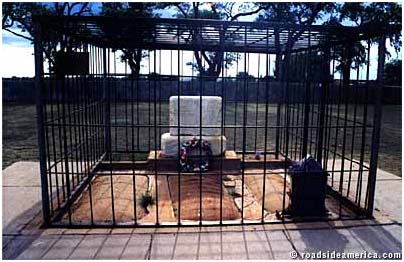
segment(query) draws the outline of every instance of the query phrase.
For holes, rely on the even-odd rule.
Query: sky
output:
[[[2,42],[1,55],[2,77],[34,77],[34,52],[32,42],[16,36],[2,29]],[[158,66],[161,58],[162,63],[161,67],[156,68],[156,72],[160,74],[177,74],[177,52],[172,52],[167,49],[162,51],[157,51],[156,56]],[[266,55],[262,54],[250,54],[248,58],[249,63],[247,69],[250,75],[261,76],[265,74]],[[183,51],[181,59],[183,63],[180,74],[187,75],[197,74],[192,71],[191,67],[184,64],[188,61],[193,61],[193,53],[190,51]],[[370,79],[375,79],[377,70],[377,45],[373,45],[371,49]],[[227,70],[227,76],[235,76],[238,71],[244,71],[244,57],[242,56],[240,60]],[[124,64],[120,62],[119,55],[117,51],[115,58],[117,62],[115,68],[111,67],[111,71],[116,71],[116,73],[124,73],[128,71]],[[152,65],[149,70],[149,63],[148,59],[143,59],[141,69],[141,73],[147,74],[154,71]],[[387,50],[393,55],[390,59],[401,58],[401,51],[397,54],[393,48],[387,42]],[[173,12],[168,10],[161,11],[161,17],[166,17],[168,18],[173,16]],[[251,21],[255,20],[256,16],[251,16],[247,17],[242,17],[240,21]],[[270,55],[270,68],[274,68],[274,63],[275,57]],[[93,9],[95,13],[100,7],[100,3],[93,3]],[[360,78],[364,79],[366,73],[362,70]],[[356,72],[352,70],[351,75],[356,77]],[[153,51],[150,56],[152,62],[154,58]],[[113,54],[111,54],[111,59],[114,59]],[[339,78],[338,73],[334,77]],[[15,29],[19,33],[23,32]]]

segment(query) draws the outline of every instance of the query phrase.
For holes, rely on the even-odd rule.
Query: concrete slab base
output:
[[[397,260],[402,256],[402,232],[401,217],[396,210],[401,210],[401,192],[394,192],[401,184],[401,178],[393,177],[379,170],[381,180],[377,183],[376,204],[376,220],[336,221],[287,224],[253,225],[247,226],[194,228],[140,228],[112,229],[108,228],[96,229],[65,229],[61,228],[43,229],[39,228],[40,220],[39,167],[38,163],[28,162],[18,162],[3,171],[3,259],[165,259],[290,259],[293,252],[299,259],[309,252],[329,251],[344,252],[372,252],[380,255],[387,254],[394,255]],[[12,190],[19,186],[19,195]],[[33,194],[21,194],[29,191]],[[387,205],[386,199],[391,199]]]

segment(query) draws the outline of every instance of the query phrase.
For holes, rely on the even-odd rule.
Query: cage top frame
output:
[[[324,46],[333,46],[371,39],[402,30],[396,26],[376,25],[370,25],[357,27],[328,25],[300,25],[283,23],[263,22],[248,22],[201,19],[144,18],[115,17],[107,16],[85,16],[81,17],[40,15],[34,17],[34,21],[39,23],[43,32],[54,32],[67,35],[79,41],[100,47],[118,49],[122,48],[131,49],[152,49],[171,50],[236,52],[257,53],[277,54],[287,51],[292,52]]]

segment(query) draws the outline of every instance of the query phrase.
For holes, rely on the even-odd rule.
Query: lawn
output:
[[[3,103],[3,169],[15,162],[20,161],[34,161],[38,160],[38,151],[36,129],[36,110],[35,105],[24,105],[9,103]],[[401,176],[402,170],[401,159],[402,161],[401,140],[402,133],[401,122],[401,105],[386,105],[383,109],[383,116],[381,134],[381,139],[379,159],[379,167],[395,174]],[[234,115],[234,108],[228,107],[225,114]],[[162,109],[162,117],[167,117],[167,110],[165,105]],[[226,124],[234,124],[234,121],[241,124],[242,118],[238,118]],[[275,115],[273,111],[275,106],[271,105],[269,113]],[[253,106],[247,109],[249,113],[255,110]],[[142,110],[148,111],[148,108],[142,106]],[[263,108],[259,108],[260,113],[264,113]],[[248,122],[256,120],[249,117]],[[228,136],[231,138],[232,131],[230,130]],[[142,112],[141,116],[148,116]],[[358,113],[362,109],[358,108]],[[240,133],[236,135],[240,138]],[[237,109],[241,112],[242,108]],[[123,141],[123,139],[118,140]]]

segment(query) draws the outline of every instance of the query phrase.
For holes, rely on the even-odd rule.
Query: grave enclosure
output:
[[[368,27],[299,26],[264,23],[185,19],[86,17],[62,17],[40,16],[34,18],[38,32],[35,44],[36,81],[43,212],[44,224],[48,226],[88,227],[93,226],[148,226],[231,225],[321,220],[358,219],[372,216],[374,199],[381,114],[380,100],[369,102],[369,90],[362,87],[369,82],[370,44],[365,45],[367,52],[364,66],[356,67],[350,54],[355,43],[377,38],[379,44],[378,53],[377,92],[382,92],[386,33],[396,28]],[[310,154],[326,174],[325,211],[309,216],[298,216],[290,213],[293,195],[291,175],[303,176],[289,167]],[[72,71],[66,65],[55,73],[44,69],[43,32],[50,31],[68,37],[76,42],[74,50],[59,50],[80,58],[81,66]],[[217,78],[193,73],[187,76],[188,56],[195,53],[212,52],[222,69]],[[131,74],[129,61],[123,58],[124,73],[116,71],[119,59],[118,50],[142,50],[149,55],[144,58],[148,72],[147,77]],[[222,58],[229,54],[237,54],[239,59],[233,63],[239,77],[233,76]],[[313,188],[306,182],[298,185],[300,193],[305,194]],[[273,85],[275,57],[280,59],[275,85]],[[251,78],[241,72],[259,75],[252,90]],[[120,79],[120,93],[118,97],[112,79]],[[342,60],[347,66],[340,73],[335,70]],[[163,76],[162,67],[169,67],[170,75]],[[170,86],[164,85],[163,77],[170,77]],[[171,95],[168,100],[160,97],[162,93]],[[278,96],[275,100],[270,98],[275,89]],[[188,84],[196,94],[189,95]],[[364,95],[349,96],[359,92]],[[194,165],[187,169],[187,162]]]

